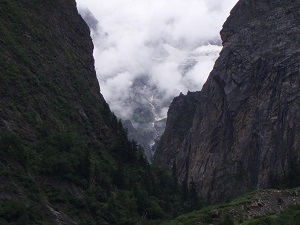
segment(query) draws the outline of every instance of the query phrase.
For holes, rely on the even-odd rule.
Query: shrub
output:
[[[26,163],[28,159],[27,151],[22,143],[20,138],[15,134],[12,132],[7,131],[3,131],[1,132],[0,133],[0,156],[3,158],[11,159],[16,160],[22,163]]]

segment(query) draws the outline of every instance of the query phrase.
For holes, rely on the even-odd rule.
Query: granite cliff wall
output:
[[[274,187],[297,186],[298,182],[300,151],[300,88],[300,19],[300,5],[299,1],[240,0],[233,9],[221,32],[223,48],[213,70],[195,101],[190,94],[179,97],[173,101],[168,114],[167,128],[155,157],[156,162],[169,168],[176,167],[178,178],[182,181],[196,181],[199,194],[205,197],[209,202],[214,202],[227,200],[253,189]],[[192,124],[186,123],[184,135],[175,130],[179,120],[184,121],[186,116],[192,117]],[[193,108],[196,100],[197,104],[193,113],[188,115],[183,109]]]

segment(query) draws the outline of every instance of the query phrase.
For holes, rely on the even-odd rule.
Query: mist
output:
[[[221,49],[219,31],[237,0],[125,0],[109,0],[105,1],[89,0],[77,0],[79,11],[88,8],[99,23],[92,30],[92,35],[94,46],[95,67],[100,85],[101,92],[114,112],[123,119],[131,119],[134,108],[131,102],[133,96],[132,91],[135,80],[145,76],[149,77],[147,85],[154,87],[159,94],[162,103],[168,101],[182,92],[201,90],[203,84],[207,78]],[[159,112],[161,117],[166,117],[166,105],[162,104],[163,111]]]

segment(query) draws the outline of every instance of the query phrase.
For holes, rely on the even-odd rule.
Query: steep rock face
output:
[[[173,160],[177,153],[177,149],[181,144],[192,125],[194,115],[195,115],[197,104],[198,104],[199,92],[188,92],[186,96],[181,93],[178,97],[174,98],[174,99],[168,111],[166,129],[159,143],[157,152],[154,156],[154,162],[163,165],[169,165],[170,169],[173,165]],[[185,152],[185,158],[188,157],[189,153],[188,149],[184,149],[188,152]]]
[[[74,0],[33,1],[2,0],[0,6],[0,159],[0,221],[4,224],[13,223],[24,224],[41,223],[46,224],[78,224],[83,221],[91,218],[88,207],[78,213],[74,201],[83,202],[87,194],[86,188],[90,183],[91,158],[99,160],[100,151],[109,148],[116,133],[113,128],[111,119],[112,115],[100,92],[94,68],[93,46],[88,27],[77,11]],[[68,202],[67,198],[72,199],[73,203]],[[95,146],[98,142],[102,146]],[[94,148],[98,152],[96,157]]]
[[[0,47],[1,51],[0,58],[0,102],[1,106],[0,113],[0,129],[13,131],[28,140],[34,141],[42,131],[36,128],[44,129],[54,128],[60,130],[76,129],[81,135],[106,139],[109,135],[109,131],[103,118],[103,114],[109,114],[109,109],[102,96],[97,82],[94,68],[93,47],[89,29],[77,11],[75,1],[71,0],[64,1],[56,0],[47,3],[40,1],[33,3],[29,1],[2,1],[0,9],[1,18],[0,23]]]
[[[272,186],[290,186],[297,185],[297,179],[293,179],[293,174],[297,174],[299,170],[300,142],[300,89],[300,44],[299,40],[300,28],[300,5],[299,1],[240,0],[225,23],[221,32],[223,43],[223,49],[207,81],[199,95],[196,111],[191,128],[182,136],[174,129],[169,133],[165,133],[155,160],[169,167],[175,166],[179,180],[196,181],[199,193],[212,202],[227,200],[248,190],[258,188],[266,188]],[[169,116],[166,130],[176,126],[176,118],[180,118],[180,114]],[[179,105],[175,100],[170,107],[175,111],[189,106],[189,104]],[[189,102],[189,94],[184,102]],[[169,142],[174,138],[178,140]]]

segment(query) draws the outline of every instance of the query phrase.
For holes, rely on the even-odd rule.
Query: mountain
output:
[[[102,83],[103,93],[112,109],[117,116],[122,119],[123,125],[128,131],[129,138],[135,141],[142,146],[150,162],[156,149],[156,144],[165,128],[166,117],[166,113],[173,98],[181,92],[185,93],[189,90],[195,90],[204,83],[221,49],[221,41],[218,37],[216,40],[210,39],[205,42],[199,40],[198,48],[192,50],[187,48],[183,40],[178,43],[173,42],[174,47],[170,44],[171,40],[167,41],[163,38],[153,37],[143,43],[131,58],[137,55],[141,55],[141,60],[131,60],[139,62],[131,63],[126,58],[131,54],[130,49],[123,49],[122,52],[130,51],[120,58],[120,52],[123,41],[117,42],[113,39],[115,29],[108,25],[104,16],[102,19],[97,20],[90,10],[81,5],[79,12],[90,27],[95,48],[94,54],[97,60],[102,57],[115,59],[107,62],[112,65],[116,62],[116,66],[107,66],[114,68],[105,71],[101,70],[97,71],[99,81]],[[98,64],[96,59],[96,64],[99,68],[106,65]],[[202,74],[196,74],[196,70],[200,70]],[[95,9],[97,18],[101,18]],[[104,52],[103,56],[97,51]]]
[[[138,76],[133,80],[128,92],[127,97],[122,96],[123,100],[122,102],[125,108],[130,108],[132,112],[124,117],[116,111],[116,113],[123,121],[123,125],[128,131],[129,138],[136,141],[140,145],[142,146],[149,161],[151,161],[156,150],[156,144],[164,131],[166,120],[166,113],[172,100],[176,96],[173,96],[181,91],[179,89],[172,93],[166,93],[166,88],[160,86],[160,82],[153,80],[150,70],[148,73]],[[195,84],[193,83],[194,75],[190,73],[200,64],[208,64],[208,66],[215,61],[219,54],[221,47],[216,45],[204,45],[192,51],[185,51],[177,49],[168,44],[164,44],[158,48],[152,63],[154,69],[171,63],[175,68],[176,72],[182,76],[182,87],[179,87],[184,91],[187,89],[195,89]]]
[[[95,82],[96,76],[94,69],[94,60],[92,55],[93,45],[89,37],[90,31],[78,14],[74,0],[65,2],[57,0],[50,3],[36,3],[12,1],[4,1],[1,5],[1,59],[0,63],[1,85],[1,97],[0,128],[15,133],[25,140],[34,142],[45,133],[49,133],[52,129],[64,131],[73,130],[80,135],[89,139],[109,140],[113,135],[110,126],[111,121],[105,117],[110,117],[109,108],[100,92],[99,85]]]
[[[173,168],[173,173],[149,164],[142,151],[134,141],[130,141],[121,121],[111,111],[101,94],[94,67],[93,46],[88,27],[78,12],[74,0],[31,1],[3,0],[0,6],[0,197],[0,224],[42,224],[123,225],[134,224],[141,225],[162,224],[179,215],[202,207],[206,203],[196,194],[201,190],[196,176],[184,181],[181,186],[177,182],[184,170],[179,170],[180,161],[171,159],[183,153],[171,151],[164,164]],[[235,38],[242,43],[245,31],[232,23],[234,33],[230,36],[228,21],[223,31],[224,48],[215,69],[222,69],[221,62],[226,62],[227,55],[231,55],[226,68],[253,71],[252,75],[264,73],[264,77],[254,76],[248,89],[243,89],[247,83],[242,80],[228,93],[234,93],[235,87],[245,95],[247,90],[257,90],[263,83],[265,89],[259,89],[260,104],[253,120],[264,118],[265,112],[260,110],[268,103],[263,94],[273,90],[277,95],[272,95],[269,111],[276,110],[278,119],[272,117],[271,123],[255,123],[263,127],[275,124],[273,133],[278,135],[283,131],[282,139],[270,146],[278,151],[274,153],[272,159],[275,163],[279,160],[292,164],[276,164],[272,168],[282,169],[290,168],[282,178],[277,173],[270,173],[270,186],[278,187],[287,186],[298,186],[297,146],[299,134],[297,128],[297,106],[298,70],[297,48],[286,43],[297,43],[297,30],[299,14],[299,4],[290,0],[284,4],[280,2],[257,2],[241,1],[232,13],[233,21],[245,25],[242,19],[238,20],[234,17],[235,12],[241,13],[240,18],[247,15],[248,9],[262,17],[262,24],[267,23],[268,13],[278,16],[278,30],[274,31],[270,28],[266,34],[266,26],[256,34],[273,35],[280,40],[277,47],[281,46],[274,56],[272,61],[268,61],[268,54],[264,55],[266,61],[260,61],[255,70],[251,67],[242,67],[244,60],[235,65],[238,54],[229,54],[234,46],[242,47],[234,42]],[[239,101],[225,103],[225,99],[230,100],[224,93],[216,81],[220,81],[217,73],[212,72],[211,76],[201,92],[188,92],[186,96],[182,94],[175,99],[169,111],[169,117],[162,144],[174,137],[170,147],[191,143],[189,150],[193,152],[196,133],[191,130],[198,122],[197,115],[201,114],[204,122],[207,118],[199,106],[204,106],[209,109],[215,104],[211,116],[225,105],[239,104]],[[258,208],[270,212],[277,212],[299,201],[298,189],[282,191],[275,190],[251,193],[232,203],[203,209],[201,215],[208,225],[215,221],[230,224],[227,220],[228,215],[246,217],[256,213]],[[233,177],[230,168],[223,167],[225,174],[232,184],[240,184],[239,188],[231,185],[224,180],[220,180],[225,187],[216,186],[218,180],[210,185],[214,197],[228,198],[234,194],[224,196],[223,188],[230,187],[225,194],[240,189],[248,178],[242,163]],[[298,205],[277,217],[272,215],[260,221],[275,220],[298,224]],[[199,224],[199,216],[192,223],[188,221],[196,212],[169,222],[172,224]],[[214,146],[225,142],[223,135],[226,127],[214,134]],[[243,111],[247,119],[252,112],[250,106],[256,102],[251,94],[248,103],[245,99],[242,104],[251,104]],[[257,43],[258,50],[265,54],[264,47],[275,47],[274,43],[261,39],[265,45],[261,46]],[[227,108],[220,112],[225,118],[217,120],[221,124],[228,119],[229,113]],[[289,148],[284,145],[293,143],[288,159],[280,156]],[[195,154],[185,161],[187,167],[200,157]],[[255,149],[253,156],[260,150],[254,148],[265,141],[261,139],[259,143],[250,147]],[[209,90],[220,95],[213,96],[207,95],[203,96]],[[255,138],[259,133],[263,128],[252,130]],[[215,120],[205,127],[214,130]],[[220,164],[216,168],[214,175],[220,175]],[[250,156],[249,168],[256,162]],[[225,70],[224,74],[230,78],[231,70]],[[262,82],[267,79],[271,80],[273,85]],[[224,104],[217,105],[221,95]],[[230,150],[226,150],[227,157],[232,157]],[[224,163],[216,156],[215,163]],[[237,109],[235,115],[243,116]],[[252,45],[248,50],[257,51]],[[267,70],[263,70],[259,65],[264,65]],[[186,133],[194,134],[189,138]],[[288,126],[294,128],[285,131]],[[175,136],[168,136],[176,131]],[[210,157],[206,164],[211,164]],[[277,103],[278,96],[282,101]],[[91,18],[91,23],[97,23]]]
[[[154,83],[150,75],[145,75],[135,79],[130,91],[130,98],[128,102],[133,109],[132,115],[128,120],[124,121],[124,125],[128,130],[129,138],[138,142],[145,150],[147,157],[151,161],[156,150],[157,143],[165,129],[166,117],[166,112],[172,100],[175,96],[166,94],[163,89],[161,89],[158,83]],[[164,44],[154,60],[153,64],[158,66],[164,63],[174,63],[176,66],[176,70],[181,74],[183,78],[187,76],[189,72],[193,70],[198,63],[213,62],[218,57],[221,47],[216,45],[204,45],[192,51],[183,51],[175,48],[168,44]],[[191,83],[184,84],[193,90],[193,83],[187,79]]]
[[[217,58],[221,49],[219,40],[211,40],[207,43],[214,43],[203,45],[191,51],[181,50],[174,47],[168,44],[156,43],[152,43],[151,48],[155,49],[151,63],[152,67],[145,72],[137,75],[133,78],[124,78],[118,82],[127,82],[131,83],[127,89],[115,93],[114,97],[108,99],[108,103],[112,106],[112,109],[122,121],[123,125],[127,129],[129,138],[137,142],[145,151],[148,161],[151,162],[156,149],[157,143],[165,129],[166,119],[166,113],[173,98],[181,91],[193,90],[197,88],[197,84],[192,81],[196,80],[194,71],[198,65],[212,68],[212,64]],[[161,81],[153,80],[153,70],[168,64],[173,66],[175,71],[179,73],[182,78],[181,87],[171,94],[166,92],[166,88],[161,86]],[[105,46],[102,46],[105,41],[110,34],[101,29],[101,21],[99,22],[88,8],[79,8],[79,12],[88,25],[91,31],[95,46],[105,50]],[[113,78],[116,74],[103,75],[100,70],[97,78],[104,84]],[[130,71],[130,68],[123,67],[124,76]],[[207,77],[205,69],[202,76]],[[171,74],[172,70],[164,72]],[[171,89],[175,87],[169,86],[167,89]],[[115,73],[123,73],[119,71]]]
[[[121,122],[112,112],[101,94],[94,67],[93,46],[88,27],[78,12],[74,0],[29,1],[30,0],[2,0],[0,6],[0,183],[0,224],[49,224],[61,225],[78,224],[93,225],[157,224],[159,220],[171,218],[181,213],[190,211],[200,206],[191,204],[191,198],[183,197],[181,189],[168,171],[149,166],[142,149],[134,142],[129,140]],[[87,13],[91,23],[96,24],[95,20]]]
[[[240,0],[233,9],[221,32],[223,48],[215,65],[201,91],[180,96],[174,99],[169,109],[166,130],[162,137],[154,159],[155,163],[171,168],[175,171],[179,180],[184,183],[192,181],[196,183],[198,194],[211,202],[226,201],[253,189],[294,187],[299,185],[300,147],[299,139],[300,135],[299,116],[300,105],[299,38],[300,27],[299,18],[300,1]]]

